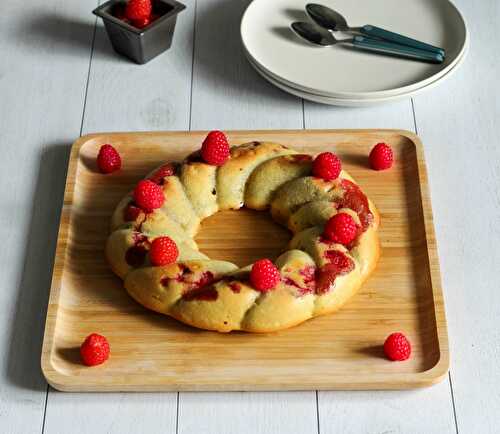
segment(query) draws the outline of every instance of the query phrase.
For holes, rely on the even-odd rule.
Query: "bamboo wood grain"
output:
[[[93,391],[223,390],[400,389],[430,385],[442,379],[448,369],[449,361],[446,325],[424,158],[420,141],[413,133],[395,130],[231,131],[228,137],[233,144],[254,140],[273,140],[310,153],[333,150],[342,157],[344,164],[379,208],[382,218],[381,232],[382,258],[376,271],[357,296],[337,314],[315,319],[292,329],[260,336],[242,333],[226,335],[192,329],[166,317],[147,311],[131,300],[105,262],[103,248],[108,231],[110,215],[119,199],[147,172],[165,159],[179,160],[199,146],[205,132],[95,134],[81,138],[74,144],[70,159],[42,355],[42,369],[50,384],[60,390]],[[269,217],[242,211],[221,213],[205,221],[197,238],[201,250],[214,258],[232,260],[243,265],[264,254],[277,254],[286,243],[286,231],[276,227]],[[95,331],[108,337],[113,352],[110,360],[100,367],[87,368],[79,363],[78,346],[86,335]],[[381,346],[386,336],[396,330],[403,330],[413,343],[413,357],[405,363],[391,363],[384,359]],[[102,143],[112,143],[120,150],[124,163],[122,171],[106,177],[97,173],[94,166],[95,154]],[[375,172],[367,168],[367,155],[373,144],[384,140],[393,146],[397,163],[389,172]]]

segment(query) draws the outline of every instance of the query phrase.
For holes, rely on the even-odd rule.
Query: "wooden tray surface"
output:
[[[117,203],[145,174],[165,160],[180,160],[198,147],[207,132],[104,133],[82,137],[73,146],[70,159],[49,302],[42,356],[42,369],[49,383],[58,390],[73,391],[257,390],[360,389],[404,389],[430,385],[442,379],[447,372],[449,364],[447,331],[423,150],[419,138],[406,130],[278,130],[274,131],[236,131],[227,133],[232,145],[257,140],[275,141],[311,154],[329,150],[337,152],[345,166],[381,211],[381,259],[375,272],[355,297],[338,313],[314,319],[288,330],[262,335],[239,333],[222,334],[194,329],[167,317],[144,309],[127,295],[120,279],[113,275],[106,262],[103,249],[109,230],[110,216]],[[260,257],[277,255],[286,245],[291,234],[273,222],[267,212],[241,211],[221,212],[205,220],[197,237],[200,249],[213,258],[225,259],[244,266]],[[103,366],[89,368],[80,364],[78,348],[85,336],[93,332],[104,334],[111,343],[111,357]],[[382,345],[386,335],[402,330],[412,342],[413,350],[410,361],[396,363],[387,361],[383,356]],[[104,176],[95,170],[95,158],[100,145],[110,143],[119,149],[124,165],[120,172]],[[374,144],[383,141],[389,143],[395,152],[396,165],[390,171],[378,172],[368,169],[367,155]]]

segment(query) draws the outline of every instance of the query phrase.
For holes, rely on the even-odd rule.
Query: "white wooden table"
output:
[[[459,72],[437,89],[416,98],[391,105],[366,109],[340,109],[308,103],[278,91],[261,79],[244,60],[238,37],[239,18],[249,0],[183,0],[189,8],[180,15],[172,50],[144,66],[135,65],[114,54],[102,26],[90,13],[98,0],[2,0],[0,8],[0,240],[0,433],[288,433],[500,433],[500,376],[498,366],[500,354],[500,143],[497,124],[500,120],[500,47],[497,28],[500,17],[499,0],[457,1],[467,18],[472,40],[469,57]],[[415,131],[423,138],[427,158],[448,319],[452,360],[449,378],[432,388],[405,392],[199,393],[131,394],[64,394],[49,388],[40,373],[39,360],[54,249],[70,144],[82,133],[106,131],[217,129],[313,128],[400,128]]]

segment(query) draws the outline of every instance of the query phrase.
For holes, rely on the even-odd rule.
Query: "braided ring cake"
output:
[[[230,157],[222,166],[206,164],[198,151],[181,163],[168,163],[147,177],[162,186],[165,199],[162,207],[147,213],[134,206],[132,194],[127,195],[118,205],[112,217],[112,232],[106,243],[106,255],[113,271],[121,278],[128,293],[143,306],[198,328],[223,332],[238,330],[250,332],[271,332],[294,326],[316,316],[334,312],[353,296],[375,268],[379,255],[378,227],[379,215],[375,207],[345,170],[334,181],[327,181],[312,176],[312,157],[292,150],[279,144],[266,142],[254,142],[231,147]],[[249,281],[251,265],[240,269],[230,262],[212,260],[198,250],[194,237],[202,220],[220,210],[238,209],[244,206],[256,210],[270,209],[271,217],[294,233],[287,250],[274,261],[280,273],[280,280],[273,290],[266,292],[256,290]],[[355,240],[347,245],[337,244],[323,237],[323,227],[332,216],[341,212],[349,214],[357,224],[358,232]],[[148,256],[148,251],[152,241],[159,236],[168,236],[177,244],[179,255],[175,263],[164,266],[152,266]]]

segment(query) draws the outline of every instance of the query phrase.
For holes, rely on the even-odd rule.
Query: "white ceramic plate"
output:
[[[468,32],[463,17],[453,4],[447,0],[380,0],[376,1],[350,0],[322,0],[322,3],[335,9],[344,15],[351,26],[367,24],[376,25],[445,48],[447,55],[444,64],[436,65],[371,54],[339,45],[327,48],[315,47],[302,41],[291,32],[289,26],[292,21],[307,19],[304,9],[309,0],[254,0],[244,13],[241,24],[241,35],[244,48],[250,59],[276,81],[304,92],[335,98],[372,99],[404,94],[427,85],[448,73],[463,55],[468,39]]]
[[[468,48],[468,44],[466,44],[465,50],[456,67],[451,69],[445,76],[415,90],[405,93],[385,97],[366,99],[338,98],[322,96],[301,91],[295,88],[290,87],[276,80],[270,76],[248,57],[246,58],[249,62],[260,75],[272,84],[284,91],[298,97],[315,102],[328,105],[350,107],[367,107],[394,102],[417,95],[424,91],[432,89],[435,86],[443,79],[448,78],[456,71],[458,66],[467,55]]]

